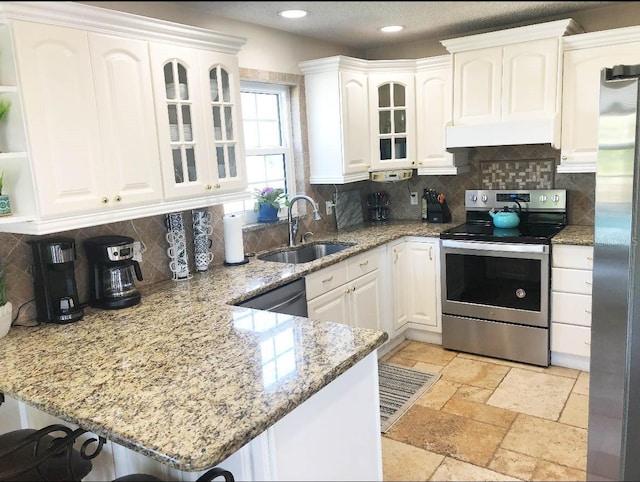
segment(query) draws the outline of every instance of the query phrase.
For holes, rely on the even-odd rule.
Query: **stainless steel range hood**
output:
[[[447,126],[445,130],[445,145],[447,149],[452,149],[466,147],[499,146],[506,145],[549,144],[556,149],[560,149],[560,124],[559,119],[541,119],[537,120],[515,121],[481,125]]]

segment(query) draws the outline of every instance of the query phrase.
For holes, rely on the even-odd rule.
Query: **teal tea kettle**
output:
[[[503,228],[507,229],[514,228],[518,226],[520,222],[521,207],[519,203],[514,200],[518,206],[518,214],[507,206],[504,206],[503,211],[496,211],[495,208],[489,211],[489,214],[493,220],[493,223],[496,228]]]

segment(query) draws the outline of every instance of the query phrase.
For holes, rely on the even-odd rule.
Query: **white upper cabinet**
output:
[[[549,144],[557,148],[560,143],[561,41],[562,35],[579,32],[581,28],[570,19],[447,40],[441,42],[453,56],[453,124],[446,129],[446,148],[527,144]]]
[[[227,191],[240,190],[246,187],[246,181],[241,133],[238,68],[236,59],[234,55],[212,53],[184,47],[152,43],[150,46],[157,120],[165,195],[169,199],[215,195]]]
[[[109,192],[104,194],[110,204],[134,205],[140,203],[156,202],[162,199],[162,181],[158,166],[157,132],[154,117],[155,112],[151,90],[151,76],[147,43],[142,41],[90,33],[89,41],[100,130],[102,139],[103,159],[106,164],[105,175]]]
[[[0,231],[38,235],[210,205],[234,197],[243,197],[246,186],[241,124],[239,117],[239,81],[236,55],[244,39],[217,34],[210,31],[70,2],[1,2],[0,7],[0,47],[2,51],[0,85],[0,95],[12,101],[10,115],[0,127],[0,172],[4,172],[14,215],[0,218]],[[168,85],[162,84],[161,102],[152,76],[165,74],[164,65],[177,63],[163,57],[158,75],[149,46],[161,45],[167,56],[175,44],[194,56],[185,60],[187,67],[196,69],[189,92],[195,99],[168,98]],[[170,180],[175,179],[178,163],[183,169],[181,174],[190,180],[194,158],[188,150],[191,144],[203,150],[202,191],[177,194]],[[178,140],[172,141],[174,124],[178,129]],[[174,85],[176,95],[181,95],[180,81]],[[180,79],[178,67],[170,72]],[[191,127],[191,116],[198,121]]]
[[[597,159],[600,77],[600,73],[603,68],[621,64],[640,64],[640,28],[636,27],[624,28],[578,35],[564,39],[564,69],[562,103],[562,136],[561,161],[557,169],[560,173],[583,172],[595,172]]]
[[[369,100],[368,79],[365,61],[347,57],[337,56],[328,58],[308,61],[300,63],[300,67],[305,76],[305,89],[307,108],[307,121],[310,156],[310,183],[315,184],[343,184],[368,179],[371,165],[369,123]]]
[[[466,151],[447,152],[445,148],[445,126],[451,122],[451,67],[450,56],[445,56],[413,60],[383,60],[369,61],[340,56],[301,62],[300,67],[305,77],[311,173],[311,184],[341,184],[369,179],[371,171],[418,168],[418,174],[432,175],[455,174],[464,170],[468,160]]]
[[[417,174],[422,175],[434,175],[457,174],[468,170],[468,153],[467,149],[461,149],[456,152],[447,151],[445,147],[445,126],[451,124],[452,118],[452,82],[451,55],[441,56],[417,60],[415,79],[416,122]]]
[[[37,195],[37,211],[42,218],[102,208],[102,197],[111,197],[105,182],[105,169],[92,72],[88,36],[86,32],[73,29],[27,22],[17,21],[12,24],[16,59],[20,80],[20,89],[30,144],[29,150]],[[16,198],[17,210],[21,200]]]
[[[369,100],[371,147],[371,170],[378,170],[416,167],[416,133],[415,112],[416,108],[415,99],[415,61],[396,60],[398,61],[373,61],[369,63]]]

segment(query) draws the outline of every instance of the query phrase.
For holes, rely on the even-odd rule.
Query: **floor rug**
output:
[[[416,401],[422,395],[440,378],[440,374],[422,371],[386,362],[378,362],[378,370],[380,401],[381,433],[386,433],[391,427]]]

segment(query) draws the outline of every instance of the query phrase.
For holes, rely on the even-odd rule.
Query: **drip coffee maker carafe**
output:
[[[124,236],[100,236],[87,239],[84,244],[89,264],[90,274],[90,306],[106,309],[118,309],[132,306],[140,302],[142,296],[135,286],[134,273],[139,282],[143,280],[139,262],[133,259],[134,247],[134,239]]]
[[[39,322],[65,324],[83,319],[83,309],[80,305],[78,298],[74,268],[74,262],[76,258],[75,241],[71,238],[59,237],[28,241],[32,248],[34,267],[34,288],[36,304],[36,318]]]

